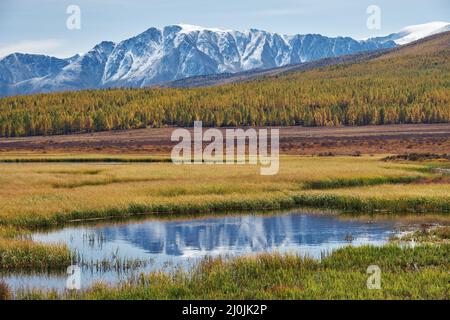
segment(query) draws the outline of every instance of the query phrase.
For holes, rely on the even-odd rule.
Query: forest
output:
[[[423,50],[410,49],[401,50],[367,61],[337,65],[304,72],[290,73],[243,82],[212,87],[192,88],[151,88],[133,89],[129,88],[92,90],[0,98],[0,137],[66,134],[70,133],[168,126],[193,126],[194,120],[202,120],[204,126],[284,126],[299,125],[308,126],[375,125],[411,123],[442,123],[450,121],[450,48],[446,41],[444,46]]]

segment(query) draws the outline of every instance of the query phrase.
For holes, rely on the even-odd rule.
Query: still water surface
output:
[[[83,257],[84,262],[93,262],[101,260],[113,261],[117,259],[138,259],[146,262],[133,271],[99,270],[95,268],[83,268],[81,276],[82,287],[87,287],[96,282],[114,283],[125,280],[134,274],[160,269],[170,270],[175,267],[188,268],[201,258],[207,256],[235,256],[268,252],[291,253],[319,258],[323,254],[347,245],[357,246],[366,244],[379,245],[386,243],[390,236],[395,234],[397,229],[401,224],[392,220],[370,222],[358,219],[340,218],[334,215],[318,214],[307,214],[297,211],[279,215],[255,215],[251,214],[202,218],[172,220],[150,219],[134,221],[82,226],[69,226],[62,229],[36,233],[32,235],[33,240],[48,243],[64,243]],[[41,274],[5,274],[1,276],[14,289],[34,287],[64,289],[66,284],[66,275]]]

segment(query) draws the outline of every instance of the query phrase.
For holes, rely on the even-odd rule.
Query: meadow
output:
[[[440,223],[447,224],[450,207],[450,183],[447,172],[448,161],[419,162],[407,161],[384,161],[385,155],[367,156],[280,156],[280,172],[275,176],[261,176],[258,165],[177,165],[167,162],[167,157],[147,157],[140,155],[64,154],[51,154],[3,153],[0,160],[0,270],[52,270],[61,272],[73,261],[74,255],[65,245],[50,245],[33,242],[28,235],[37,228],[58,227],[73,221],[139,216],[149,214],[166,217],[236,211],[292,208],[299,207],[337,209],[343,213],[374,217],[378,214],[402,215],[412,213],[425,217],[429,213],[440,213]],[[263,255],[256,258],[246,257],[231,261],[219,259],[202,261],[192,275],[182,271],[172,274],[161,272],[141,276],[137,282],[117,287],[96,286],[75,296],[60,296],[55,292],[30,291],[19,298],[85,298],[89,299],[114,298],[122,299],[131,298],[184,298],[283,298],[448,298],[448,287],[442,284],[448,279],[449,245],[444,243],[439,246],[425,246],[418,251],[411,252],[394,244],[380,248],[369,247],[340,249],[321,261],[293,256]],[[381,292],[373,292],[365,289],[366,269],[356,268],[362,261],[367,268],[369,260],[384,265],[385,289]],[[417,272],[412,262],[424,263]]]
[[[29,163],[34,158],[24,155],[0,157],[0,225],[23,227],[41,227],[56,226],[73,220],[112,217],[123,217],[140,214],[151,214],[168,215],[176,213],[202,213],[233,210],[272,209],[289,208],[301,206],[337,209],[367,213],[379,211],[408,212],[448,212],[450,205],[450,182],[445,174],[434,173],[427,164],[380,161],[383,156],[340,157],[282,156],[280,160],[280,172],[275,176],[260,176],[259,167],[252,165],[176,165],[164,162],[137,163],[84,163],[69,163],[70,156],[44,155],[54,160],[49,163],[36,159]],[[84,157],[77,154],[77,158],[100,159],[100,155],[89,155]],[[131,161],[144,158],[127,155],[122,158]],[[7,160],[12,163],[1,163]]]

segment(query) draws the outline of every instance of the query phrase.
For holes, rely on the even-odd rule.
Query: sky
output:
[[[0,0],[0,57],[13,52],[40,53],[60,57],[68,57],[74,54],[86,52],[99,42],[106,40],[118,42],[138,34],[151,27],[161,27],[173,24],[190,24],[208,27],[216,27],[243,31],[252,28],[285,34],[296,34],[317,33],[329,36],[349,36],[360,39],[393,33],[406,26],[435,21],[450,21],[450,0],[68,0]],[[369,16],[366,9],[371,5],[377,5],[380,9],[380,29],[369,29],[366,23]],[[71,16],[66,9],[71,5],[77,5],[80,9],[80,28],[67,28],[67,21]]]

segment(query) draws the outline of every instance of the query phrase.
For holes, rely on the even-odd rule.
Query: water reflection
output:
[[[148,220],[126,224],[119,224],[95,227],[75,228],[68,228],[47,234],[36,234],[33,238],[38,241],[49,242],[68,242],[71,247],[91,256],[99,258],[96,253],[103,251],[112,244],[127,248],[131,247],[143,254],[175,256],[190,256],[196,252],[203,254],[270,251],[279,248],[295,248],[302,245],[327,247],[328,244],[339,243],[344,244],[348,242],[348,235],[352,236],[354,244],[384,241],[393,230],[394,222],[383,222],[369,223],[357,220],[342,220],[334,216],[320,215],[310,215],[295,213],[281,216],[257,216],[253,215],[173,221]],[[90,241],[86,243],[86,237],[92,237]],[[84,237],[83,243],[78,242]]]
[[[295,212],[293,213],[273,216],[247,215],[204,218],[185,220],[166,220],[150,219],[125,223],[115,223],[95,226],[69,227],[60,230],[33,234],[33,240],[49,243],[66,243],[71,249],[75,250],[87,260],[111,259],[115,257],[134,259],[147,259],[153,261],[139,271],[150,271],[168,264],[186,266],[199,258],[208,255],[212,256],[223,255],[232,256],[265,252],[288,252],[320,258],[320,254],[350,244],[354,245],[371,244],[377,245],[385,243],[396,227],[396,223],[392,221],[380,221],[369,223],[359,220],[344,220],[332,215],[314,215]],[[63,288],[65,283],[64,277],[37,275],[10,275],[4,277],[15,287],[24,286],[39,286]],[[93,281],[103,280],[109,282],[115,282],[123,278],[112,271],[110,272],[84,274],[83,285],[88,287]]]

